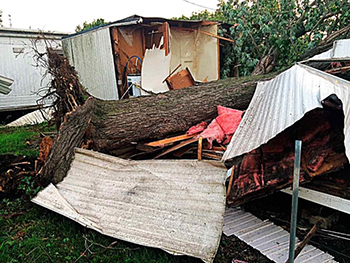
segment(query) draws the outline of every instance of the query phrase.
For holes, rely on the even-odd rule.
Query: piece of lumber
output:
[[[212,37],[226,41],[230,42],[235,43],[235,41],[231,39],[227,38],[217,35],[210,33],[205,31],[199,30],[200,33],[205,34]]]
[[[166,78],[161,82],[164,83],[167,79],[167,78],[174,74],[181,66],[181,64],[179,64]]]
[[[201,161],[202,159],[202,146],[203,138],[201,137],[199,137],[198,142],[198,161]]]
[[[183,156],[183,155],[192,151],[198,150],[197,149],[197,147],[191,145],[187,145],[187,146],[181,148],[173,152],[172,155],[179,158]]]
[[[164,139],[148,143],[147,143],[144,145],[155,147],[162,147],[168,144],[174,143],[175,142],[184,140],[192,138],[198,134],[191,135],[183,134],[185,135],[181,135]]]
[[[332,68],[334,69],[326,70],[325,72],[327,73],[334,74],[350,70],[350,66],[343,66],[345,67]]]
[[[233,165],[232,168],[229,182],[226,195],[226,199],[228,199],[231,191],[233,180],[234,175],[234,171],[235,167]]]
[[[307,245],[311,238],[315,235],[319,222],[314,225],[304,238],[302,242],[299,244],[295,250],[294,257],[295,260],[301,252],[302,252],[303,248]],[[289,263],[289,259],[287,259],[285,263]]]
[[[347,214],[350,214],[350,200],[336,196],[317,191],[303,187],[299,187],[299,198],[303,199],[322,205],[338,211],[340,211]],[[291,195],[292,195],[292,190],[288,189],[284,189],[280,191]]]
[[[202,156],[212,159],[217,160],[221,160],[222,158],[222,156],[218,156],[220,155],[204,152],[202,152]]]
[[[168,149],[162,153],[158,155],[155,157],[153,158],[156,159],[165,155],[181,148],[192,143],[197,141],[197,138],[191,138],[191,139],[184,141]]]

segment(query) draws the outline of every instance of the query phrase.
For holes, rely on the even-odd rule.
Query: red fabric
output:
[[[196,125],[191,127],[186,133],[186,134],[191,135],[201,132],[207,127],[207,123],[204,121]]]

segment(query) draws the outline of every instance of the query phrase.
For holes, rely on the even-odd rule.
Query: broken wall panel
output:
[[[80,81],[90,94],[97,98],[107,100],[114,100],[119,98],[118,93],[117,82],[112,47],[112,42],[109,28],[103,28],[105,29],[100,29],[84,34],[79,34],[62,40],[65,54],[69,60],[70,64],[75,67],[79,75]]]
[[[132,56],[138,56],[143,61],[144,51],[143,29],[135,27],[121,27],[117,29],[118,33],[118,41],[119,39],[118,45],[119,57],[120,65],[122,70],[122,74],[124,73],[124,69],[127,63],[128,63],[126,71],[126,75],[129,74],[141,74],[141,64],[136,57],[131,59]],[[121,76],[120,75],[119,80]]]
[[[154,49],[146,49],[142,70],[141,80],[142,82],[142,88],[148,91],[155,93],[159,93],[169,91],[167,84],[163,81],[169,74],[169,69],[171,54],[166,56],[165,50],[156,48]],[[143,90],[142,92],[143,95],[147,95]]]
[[[34,198],[33,202],[63,215],[85,226],[112,237],[146,246],[160,248],[172,254],[183,254],[199,258],[206,262],[213,262],[220,240],[223,222],[223,216],[225,209],[225,188],[224,184],[226,169],[221,162],[188,160],[162,160],[130,161],[99,153],[80,149],[76,149],[74,159],[65,179],[55,186],[51,185],[42,191]]]
[[[210,81],[219,79],[219,74],[218,70],[219,66],[219,53],[217,47],[218,39],[201,33],[195,29],[187,29],[174,27],[170,27],[170,51],[172,55],[170,68],[174,69],[180,64],[182,65],[182,69],[188,67],[196,81],[202,81],[206,79]],[[200,30],[208,32],[217,35],[217,25],[210,25],[212,26],[201,27]]]

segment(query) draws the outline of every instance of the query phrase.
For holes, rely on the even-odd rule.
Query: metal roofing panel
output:
[[[90,94],[97,98],[107,100],[113,100],[118,99],[118,95],[117,82],[112,47],[112,43],[109,28],[99,30],[86,34],[80,34],[73,38],[67,38],[62,40],[65,53],[69,60],[70,64],[74,66],[77,71],[82,84]]]
[[[9,93],[12,90],[9,87],[13,84],[13,80],[11,79],[0,75],[0,92],[1,94],[5,94],[5,95]]]
[[[257,148],[268,141],[303,117],[305,113],[322,106],[320,101],[335,93],[342,102],[345,116],[344,129],[345,139],[346,155],[350,160],[350,82],[302,64],[297,64],[279,75],[270,81],[258,83],[254,96],[243,118],[226,151],[223,156],[224,161],[241,155]]]
[[[342,40],[337,40],[333,42],[333,47],[329,50],[320,54],[317,55],[307,60],[313,60],[311,61],[320,60],[349,60],[350,58],[350,51],[349,53],[350,47],[350,39],[340,39]]]
[[[51,185],[42,191],[34,198],[33,202],[55,211],[76,221],[83,225],[110,236],[127,241],[147,246],[160,248],[174,254],[183,254],[200,258],[206,262],[212,262],[217,250],[221,236],[225,206],[225,188],[224,183],[226,170],[221,162],[189,160],[163,160],[129,161],[99,153],[85,150],[77,149],[71,167],[63,181],[55,186]]]
[[[227,236],[235,235],[240,239],[259,251],[268,258],[274,262],[283,263],[288,259],[289,253],[289,233],[280,227],[267,220],[263,221],[253,215],[238,208],[229,208],[225,211],[223,233]],[[334,262],[332,256],[310,245],[307,245],[296,259],[295,262],[302,262],[319,263]],[[249,217],[252,217],[256,218],[249,223],[245,219]],[[232,228],[235,225],[241,227]],[[299,242],[297,238],[295,243]],[[247,215],[246,217],[241,215]]]
[[[32,125],[37,124],[50,120],[52,117],[53,112],[54,112],[52,108],[47,108],[45,109],[39,109],[24,115],[25,116],[23,116],[8,124],[5,126],[12,127],[28,125]]]

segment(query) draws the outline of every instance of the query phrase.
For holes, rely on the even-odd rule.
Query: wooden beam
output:
[[[332,69],[324,71],[327,73],[334,74],[341,72],[345,72],[349,70],[350,70],[350,66],[346,66],[342,67],[334,68]]]
[[[299,198],[300,198],[319,204],[345,213],[350,214],[350,200],[349,200],[335,196],[318,191],[313,190],[302,187],[300,187],[299,190]],[[280,191],[288,194],[292,194],[292,190],[288,189],[284,189]]]
[[[200,30],[198,30],[200,33],[205,34],[212,37],[227,41],[234,43],[235,43],[235,41],[231,39],[227,38],[217,35],[204,31]]]
[[[161,147],[165,145],[170,144],[175,142],[184,140],[192,138],[198,134],[190,135],[185,134],[183,135],[177,136],[160,140],[148,143],[147,143],[144,145],[155,147]]]
[[[302,242],[300,243],[299,244],[295,250],[294,257],[295,260],[313,236],[315,235],[319,222],[317,222],[311,229],[304,238]],[[289,259],[287,259],[285,263],[289,263]]]
[[[235,43],[235,40],[234,40],[220,36],[198,29],[181,28],[178,28],[185,31],[193,32],[197,30],[201,33],[218,39],[224,40],[230,42]]]
[[[164,41],[165,57],[166,56],[168,55],[170,50],[169,49],[169,24],[166,22],[164,22],[164,29],[163,33]]]
[[[197,138],[191,138],[191,139],[184,141],[172,147],[160,154],[153,158],[156,159],[169,153],[179,149],[185,146],[195,142],[197,141]]]
[[[202,144],[203,138],[201,137],[199,137],[198,142],[198,161],[201,161],[202,159]]]

